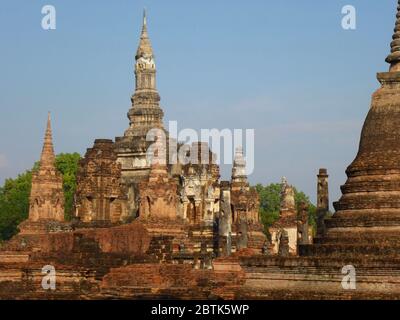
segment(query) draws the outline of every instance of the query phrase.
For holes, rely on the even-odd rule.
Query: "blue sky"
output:
[[[158,85],[166,120],[177,120],[180,128],[243,128],[255,128],[255,170],[250,179],[252,183],[278,182],[282,176],[315,199],[318,167],[327,167],[330,174],[330,201],[336,201],[340,195],[339,186],[345,182],[344,171],[356,155],[362,125],[369,108],[371,95],[378,87],[375,73],[389,69],[384,60],[388,53],[395,19],[396,0],[358,0],[290,0],[280,1],[190,0],[148,1],[124,0],[108,1],[48,0],[44,1],[0,0],[0,183],[31,167],[40,154],[47,112],[52,111],[54,138],[56,152],[84,152],[96,138],[111,138],[122,135],[129,123],[126,117],[134,84],[133,66],[141,25],[143,7],[147,7],[149,31],[156,57]],[[57,30],[45,31],[41,28],[41,8],[47,4],[54,5],[57,11]],[[357,9],[357,30],[346,31],[341,28],[341,8],[349,3]],[[223,168],[223,178],[229,178],[229,168]]]

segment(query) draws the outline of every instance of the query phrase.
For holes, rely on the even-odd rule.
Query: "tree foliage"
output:
[[[256,189],[260,197],[260,212],[261,220],[267,230],[276,220],[280,219],[279,218],[280,206],[280,200],[281,184],[277,183],[274,183],[264,186],[261,184],[256,184]],[[316,223],[316,208],[314,204],[312,204],[309,198],[305,193],[294,188],[296,206],[298,207],[302,201],[306,202],[309,206],[309,222],[314,228]]]
[[[0,187],[0,239],[10,239],[16,232],[18,224],[20,223],[28,217],[29,207],[29,196],[31,188],[31,184],[32,176],[31,171],[26,171],[25,173],[18,175],[18,177],[14,179],[7,179],[2,187]]]
[[[73,215],[73,202],[74,196],[76,189],[76,176],[78,168],[79,161],[81,157],[78,153],[61,153],[56,158],[56,168],[62,173],[63,177],[63,186],[65,198],[65,216],[66,220],[70,220]]]
[[[29,199],[31,188],[32,172],[38,168],[39,163],[37,161],[31,170],[19,175],[14,179],[7,179],[2,187],[0,187],[0,239],[5,240],[10,238],[16,234],[18,225],[28,217],[29,211]],[[63,186],[65,197],[65,216],[67,220],[72,217],[73,203],[73,199],[76,187],[76,176],[80,155],[77,153],[59,154],[56,158],[56,167],[63,175]]]

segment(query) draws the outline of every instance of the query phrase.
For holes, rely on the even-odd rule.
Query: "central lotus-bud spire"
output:
[[[390,55],[386,58],[386,63],[387,61],[390,65],[391,63],[390,71],[400,71],[400,0],[398,2],[398,3],[396,19],[395,27],[394,31],[393,40],[391,43],[391,51]]]
[[[145,62],[149,62],[149,61],[154,59],[153,51],[148,33],[147,26],[147,19],[146,12],[144,9],[143,18],[142,30],[139,43],[135,59],[138,61],[142,59],[144,63]]]
[[[143,17],[143,21],[142,30],[139,43],[135,58],[136,62],[135,65],[136,87],[136,92],[149,91],[156,92],[156,68],[155,64],[153,51],[150,40],[148,35],[147,26],[147,21],[146,12],[144,11]]]
[[[154,60],[154,56],[147,29],[147,20],[146,13],[144,10],[142,29],[139,44],[135,58],[135,92],[131,98],[132,106],[128,113],[128,117],[130,121],[130,126],[125,132],[124,136],[138,136],[145,140],[147,133],[152,129],[163,129],[163,112],[159,106],[160,98],[156,86],[156,68]],[[147,149],[146,144],[141,143],[142,147]],[[139,140],[135,140],[135,145],[139,144]]]

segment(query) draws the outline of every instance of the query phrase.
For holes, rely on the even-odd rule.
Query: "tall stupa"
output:
[[[326,232],[320,241],[325,244],[330,243],[341,244],[343,251],[365,252],[367,254],[386,254],[392,251],[396,251],[395,246],[400,244],[400,1],[399,1],[395,31],[391,45],[391,52],[386,60],[390,65],[389,71],[376,74],[381,86],[372,96],[372,103],[361,133],[359,149],[355,159],[346,170],[347,180],[341,188],[342,196],[334,205],[336,211],[332,218],[326,220]],[[342,251],[336,247],[337,252]],[[383,250],[376,250],[378,247]]]
[[[155,59],[148,32],[148,28],[146,10],[143,15],[142,29],[138,46],[135,57],[135,91],[131,98],[132,105],[127,115],[129,120],[129,126],[122,137],[117,137],[115,143],[115,149],[122,171],[122,181],[128,191],[129,205],[128,210],[132,213],[138,209],[138,184],[148,178],[150,173],[151,165],[147,152],[149,148],[154,142],[147,138],[148,133],[153,130],[164,132],[167,138],[169,133],[164,129],[163,120],[164,113],[160,106],[160,96],[156,87],[156,68]]]

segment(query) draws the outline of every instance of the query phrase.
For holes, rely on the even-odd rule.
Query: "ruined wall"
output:
[[[155,220],[159,219],[176,220],[178,216],[177,213],[177,184],[175,180],[169,178],[166,164],[162,165],[157,163],[152,165],[150,175],[147,181],[142,181],[139,185],[139,219],[150,219]]]
[[[199,142],[192,144],[188,150],[188,163],[181,166],[180,178],[181,184],[179,189],[180,199],[180,210],[179,215],[192,224],[207,224],[212,225],[215,217],[220,209],[219,196],[220,198],[219,179],[219,168],[216,162],[215,155],[211,151],[208,144]]]
[[[82,222],[101,221],[120,222],[128,217],[126,192],[121,183],[121,168],[117,161],[117,157],[114,151],[114,143],[110,140],[96,139],[93,148],[88,149],[84,158],[80,162],[77,177],[77,185],[75,207],[76,215]]]

